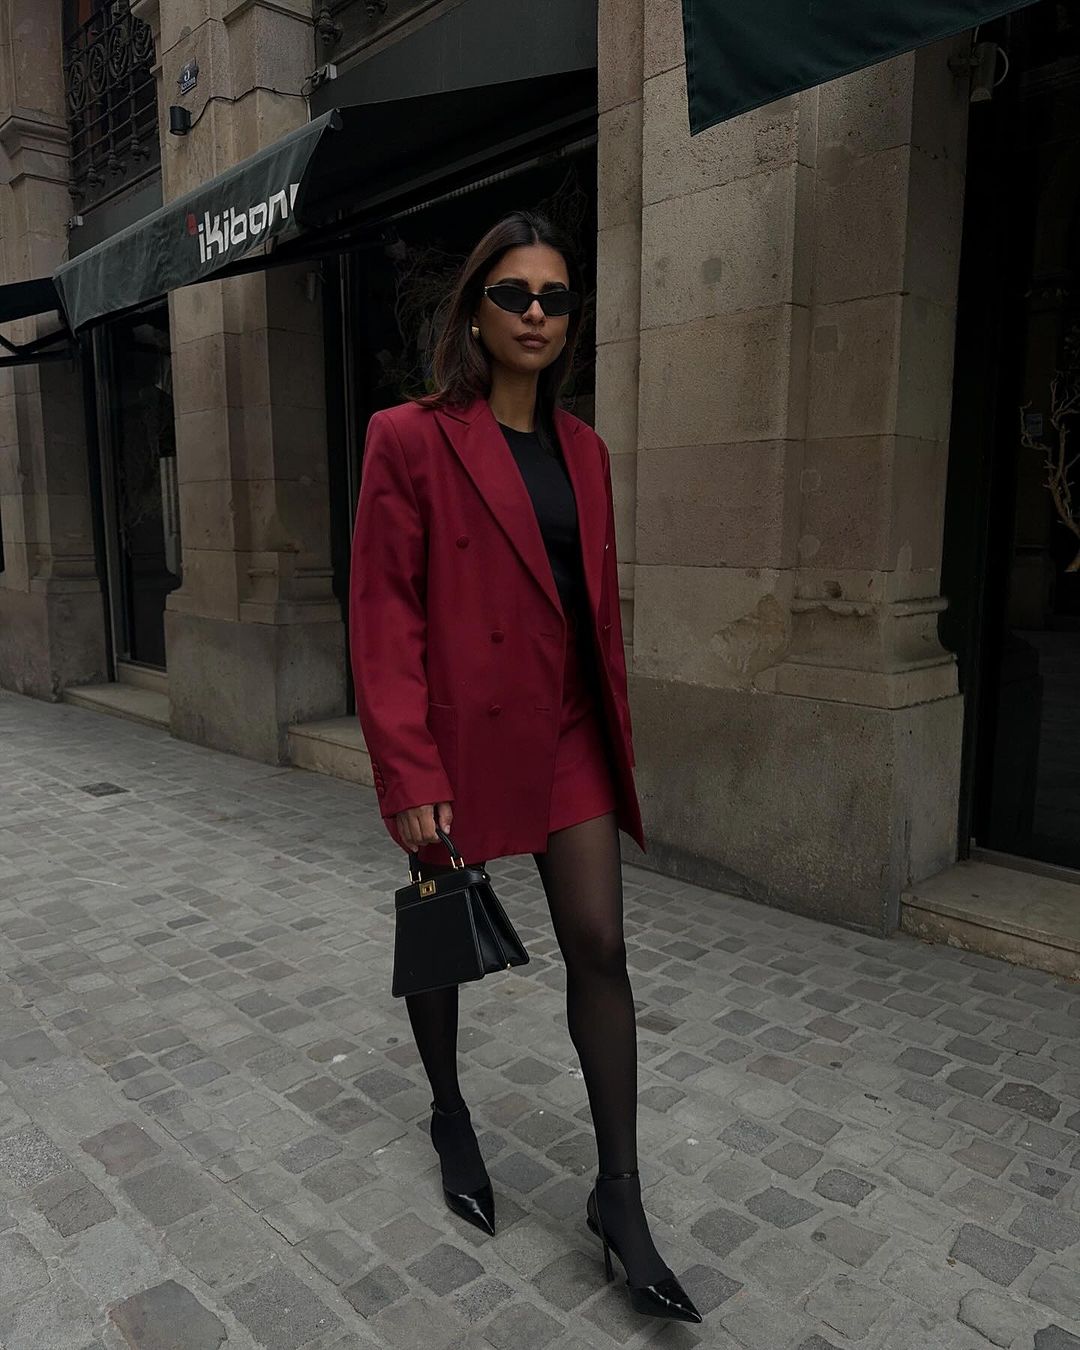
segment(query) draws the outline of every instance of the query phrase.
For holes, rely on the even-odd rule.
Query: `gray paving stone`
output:
[[[832,1169],[819,1176],[814,1185],[814,1191],[826,1199],[856,1207],[876,1189],[873,1183],[842,1170]]]
[[[793,1179],[797,1179],[816,1166],[823,1156],[822,1150],[796,1143],[788,1143],[762,1156],[762,1161],[774,1170]]]
[[[0,1042],[0,1058],[13,1069],[45,1063],[60,1056],[61,1051],[49,1037],[40,1031],[29,1031]]]
[[[298,1250],[311,1265],[335,1285],[355,1282],[360,1272],[371,1263],[369,1248],[363,1246],[342,1230],[316,1233],[305,1239],[298,1245]]]
[[[1015,1185],[1045,1199],[1055,1199],[1069,1181],[1069,1173],[1062,1169],[1047,1166],[1041,1163],[1019,1159],[1016,1166],[1008,1173],[1008,1180]]]
[[[21,1233],[0,1233],[0,1301],[11,1297],[22,1298],[49,1283],[49,1275],[44,1258]]]
[[[281,1165],[291,1173],[301,1173],[340,1154],[342,1146],[338,1140],[319,1135],[312,1135],[298,1141],[286,1148],[280,1156]]]
[[[564,1312],[570,1312],[596,1293],[599,1286],[597,1275],[597,1264],[595,1258],[578,1251],[571,1251],[561,1255],[538,1272],[533,1278],[534,1285],[547,1302]],[[614,1261],[615,1268],[619,1269],[619,1263]]]
[[[182,1345],[193,1350],[216,1350],[228,1337],[222,1321],[202,1305],[191,1291],[171,1280],[130,1297],[109,1310],[110,1321],[116,1326],[132,1350],[175,1350]]]
[[[729,1210],[718,1207],[700,1216],[691,1226],[690,1232],[707,1249],[723,1259],[758,1231],[758,1225]]]
[[[124,1179],[121,1184],[129,1200],[149,1222],[160,1227],[164,1227],[210,1204],[213,1198],[207,1184],[194,1171],[171,1162],[164,1162],[154,1167]]]
[[[792,1302],[819,1279],[828,1268],[828,1263],[822,1255],[808,1250],[806,1245],[776,1234],[742,1255],[739,1270],[759,1288],[772,1291],[776,1297],[782,1296]]]
[[[287,1269],[278,1268],[244,1284],[224,1296],[224,1301],[237,1319],[268,1350],[294,1350],[318,1336],[341,1327],[341,1321],[311,1290]]]
[[[71,1166],[67,1158],[42,1129],[36,1126],[31,1126],[0,1138],[0,1175],[6,1176],[21,1189],[26,1189]]]
[[[113,1216],[115,1211],[110,1201],[80,1173],[73,1169],[58,1174],[39,1184],[33,1192],[33,1202],[51,1226],[63,1237],[69,1237]]]
[[[11,1350],[99,1350],[101,1342],[95,1337],[96,1311],[84,1293],[61,1273],[47,1286],[36,1290],[24,1298],[0,1306],[0,1344]]]
[[[850,1340],[860,1340],[866,1337],[877,1322],[889,1311],[893,1301],[885,1292],[866,1283],[844,1275],[838,1275],[815,1288],[806,1299],[805,1309],[809,1315]]]
[[[534,1190],[552,1177],[553,1171],[535,1159],[521,1152],[516,1151],[499,1157],[488,1169],[489,1173],[493,1180],[500,1182],[521,1193],[528,1193]]]
[[[777,1228],[785,1229],[806,1221],[821,1212],[822,1208],[777,1187],[771,1187],[759,1194],[751,1197],[745,1203],[750,1213]]]
[[[1002,1106],[1048,1123],[1053,1121],[1061,1111],[1061,1102],[1044,1091],[1027,1083],[1017,1082],[1006,1082],[994,1096],[992,1100]]]
[[[359,1279],[341,1289],[343,1297],[365,1318],[370,1318],[383,1308],[406,1295],[408,1287],[397,1272],[389,1264],[381,1264],[376,1266]]]
[[[539,1308],[522,1302],[509,1305],[499,1310],[484,1329],[484,1339],[497,1350],[545,1350],[562,1332],[564,1325]]]
[[[277,1253],[267,1244],[258,1219],[253,1215],[238,1214],[230,1206],[216,1205],[212,1208],[203,1209],[169,1226],[164,1235],[165,1246],[184,1267],[213,1289],[230,1287],[253,1276],[258,1270],[275,1260]]]
[[[747,1154],[759,1153],[775,1143],[778,1137],[774,1131],[758,1122],[743,1118],[734,1122],[721,1131],[718,1137],[722,1142]]]
[[[1034,1350],[1080,1350],[1080,1336],[1076,1336],[1057,1325],[1051,1325],[1038,1331],[1035,1336],[1034,1343]]]
[[[124,1121],[82,1141],[80,1146],[87,1154],[101,1163],[110,1176],[124,1176],[142,1163],[160,1152],[159,1146],[149,1135],[133,1122]]]
[[[1057,1314],[1080,1325],[1080,1284],[1075,1271],[1058,1264],[1051,1264],[1039,1273],[1033,1281],[1028,1296],[1035,1302],[1053,1310]]]
[[[1068,1217],[1053,1206],[1027,1203],[1009,1226],[1009,1233],[1023,1242],[1028,1242],[1047,1251],[1058,1253],[1080,1242],[1080,1223]]]
[[[951,1156],[965,1166],[991,1177],[998,1177],[1016,1156],[1014,1151],[1003,1146],[976,1139],[966,1147],[953,1151]]]
[[[1007,1286],[1029,1265],[1035,1253],[1033,1248],[1005,1240],[974,1224],[963,1224],[949,1254],[953,1259],[971,1267],[987,1278],[1002,1286]]]
[[[976,1331],[993,1345],[1001,1347],[1009,1347],[1020,1337],[1031,1334],[1031,1314],[1020,1302],[990,1290],[974,1289],[964,1295],[959,1305],[958,1320]]]
[[[870,1260],[887,1240],[887,1235],[857,1225],[842,1217],[827,1218],[811,1235],[812,1240],[826,1253],[836,1257],[849,1266],[860,1267]]]
[[[841,1124],[829,1117],[806,1108],[798,1108],[783,1119],[784,1126],[791,1131],[822,1145],[826,1144],[841,1130]]]

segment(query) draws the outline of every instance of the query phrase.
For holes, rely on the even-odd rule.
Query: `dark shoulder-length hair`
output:
[[[575,247],[567,234],[544,216],[520,209],[501,218],[482,236],[464,262],[444,308],[433,355],[434,390],[412,400],[427,408],[462,407],[491,392],[491,361],[482,343],[471,336],[472,317],[480,306],[486,277],[507,251],[520,246],[544,244],[561,253],[567,268],[569,288],[583,298],[583,278]],[[565,345],[557,357],[538,376],[536,420],[543,438],[554,437],[554,414],[562,389],[571,370],[583,313],[581,302],[569,317]]]

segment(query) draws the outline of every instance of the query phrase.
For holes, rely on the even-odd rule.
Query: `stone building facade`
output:
[[[589,20],[596,74],[596,426],[612,449],[624,628],[648,856],[624,839],[627,860],[881,934],[897,928],[902,892],[957,860],[965,708],[955,657],[939,640],[942,562],[969,111],[968,89],[948,66],[968,37],[915,52],[689,136],[679,6],[602,0]],[[303,264],[175,291],[168,299],[183,581],[165,599],[168,718],[174,736],[273,762],[335,763],[333,723],[348,724],[346,644],[331,552],[323,276]],[[131,14],[151,27],[156,55],[161,199],[167,202],[305,122],[313,72],[333,62],[340,79],[404,52],[441,52],[431,88],[454,87],[454,71],[435,27],[485,3],[315,4],[308,0],[134,0]],[[0,576],[0,685],[47,699],[117,678],[108,648],[79,362],[0,371],[0,478],[5,566]],[[1,283],[48,271],[65,257],[71,238],[60,0],[8,0],[0,24],[0,140],[10,171],[0,191]],[[314,723],[324,729],[314,762],[297,755],[290,728]],[[350,772],[369,779],[353,728],[340,734]],[[168,134],[171,104],[192,113],[190,134]],[[525,41],[496,78],[529,73]],[[178,95],[178,76],[197,62],[196,89]]]

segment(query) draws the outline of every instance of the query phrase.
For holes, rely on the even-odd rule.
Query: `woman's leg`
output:
[[[550,907],[555,933],[566,964],[568,1029],[582,1066],[596,1135],[600,1171],[621,1173],[636,1170],[637,1053],[635,1011],[627,968],[623,928],[622,872],[615,815],[610,813],[549,834],[547,851],[534,856]],[[604,1227],[621,1252],[632,1284],[649,1284],[671,1272],[657,1252],[647,1226],[637,1181],[598,1181],[597,1198]]]
[[[405,1003],[418,1050],[430,1084],[435,1105],[444,1112],[456,1111],[463,1103],[458,1080],[457,1055],[458,1004],[458,985],[442,989],[406,996]],[[451,870],[451,864],[421,863],[418,869],[423,880]]]

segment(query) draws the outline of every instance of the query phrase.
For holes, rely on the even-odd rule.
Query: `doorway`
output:
[[[980,31],[1006,51],[1010,69],[990,103],[972,106],[943,575],[950,608],[942,623],[942,638],[958,655],[966,718],[960,837],[970,852],[1006,855],[1036,868],[1072,870],[1080,883],[1080,4],[1044,1]]]
[[[164,618],[166,596],[182,582],[168,306],[158,305],[116,320],[93,333],[92,354],[96,388],[104,581],[114,661],[166,669]]]
[[[594,138],[451,193],[383,222],[380,244],[341,257],[336,286],[329,288],[326,332],[341,334],[336,353],[328,361],[328,411],[334,586],[348,630],[348,585],[352,530],[358,498],[366,423],[375,411],[427,391],[439,311],[456,273],[477,240],[500,217],[513,209],[533,209],[557,222],[578,243],[584,279],[583,319],[573,371],[564,392],[563,405],[590,424],[594,421],[596,249],[596,147]],[[356,711],[351,668],[347,680],[347,710]]]

